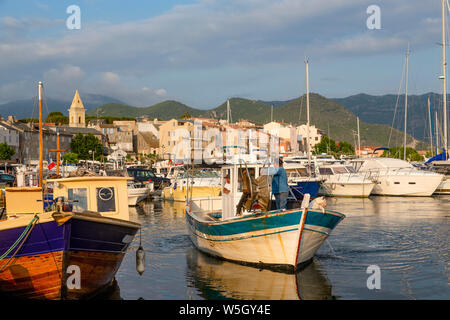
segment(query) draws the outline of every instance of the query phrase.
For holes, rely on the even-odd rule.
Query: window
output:
[[[115,201],[115,197],[114,188],[112,187],[101,187],[96,189],[97,205],[97,210],[100,212],[115,212],[116,210]]]
[[[347,171],[345,167],[334,167],[333,169],[335,173],[339,174],[343,174],[348,172]]]
[[[333,173],[331,169],[332,168],[319,168],[319,173],[322,175],[333,175]]]
[[[69,188],[68,191],[68,200],[72,202],[73,210],[75,212],[81,212],[86,211],[88,210],[87,203],[87,188]]]

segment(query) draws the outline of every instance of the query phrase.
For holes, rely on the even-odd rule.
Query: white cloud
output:
[[[82,29],[76,32],[64,30],[59,33],[31,39],[28,33],[36,27],[47,28],[64,25],[64,21],[41,18],[0,17],[0,24],[4,30],[0,37],[0,61],[0,83],[4,88],[7,83],[21,83],[26,75],[35,79],[44,76],[55,91],[64,92],[64,87],[77,86],[111,95],[130,104],[147,105],[172,95],[174,91],[162,83],[158,83],[158,79],[168,74],[192,73],[195,82],[195,73],[227,67],[244,72],[250,68],[265,68],[270,65],[290,66],[301,64],[305,55],[326,60],[337,59],[341,57],[391,54],[397,52],[402,55],[409,40],[413,48],[430,46],[439,40],[440,5],[418,0],[378,1],[382,11],[382,30],[369,32],[366,28],[366,6],[373,4],[373,0],[323,0],[319,1],[303,0],[235,0],[225,1],[203,0],[193,4],[176,6],[171,10],[157,17],[115,24],[102,22],[84,23]],[[181,79],[187,78],[173,76],[173,86],[182,87]]]

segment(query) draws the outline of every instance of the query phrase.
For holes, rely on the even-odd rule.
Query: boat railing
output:
[[[434,175],[437,173],[418,170],[417,168],[399,167],[386,167],[384,168],[378,168],[368,169],[360,172],[364,172],[367,174],[371,177],[377,176],[375,177],[379,178],[380,176],[391,175],[424,175],[428,174],[430,175]]]

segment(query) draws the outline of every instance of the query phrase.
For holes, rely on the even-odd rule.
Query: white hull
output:
[[[332,229],[305,223],[302,228],[302,217],[297,224],[264,229],[254,230],[247,232],[220,235],[203,233],[198,224],[206,224],[197,218],[197,214],[186,212],[187,223],[191,240],[198,249],[209,254],[228,260],[249,264],[268,265],[279,267],[287,266],[295,270],[298,266],[311,260],[318,249],[327,238]],[[217,230],[238,230],[248,222],[254,223],[255,217],[246,217],[222,221]],[[344,217],[342,214],[329,212],[324,213],[310,210],[306,214],[316,215],[320,214],[319,218],[331,215],[339,221]],[[302,215],[302,208],[274,214],[279,216],[296,213]],[[271,212],[259,218],[263,219],[270,219]]]
[[[421,175],[417,174],[407,175],[401,175],[384,175],[378,177],[378,182],[373,189],[372,194],[375,195],[398,196],[431,196],[442,182],[442,175]]]
[[[368,197],[371,193],[376,183],[371,182],[361,183],[352,183],[338,182],[336,183],[325,181],[321,186],[319,190],[319,195],[331,196],[338,197]]]
[[[129,187],[128,192],[128,205],[131,206],[135,206],[141,201],[147,198],[151,191],[150,189],[146,188],[142,188],[130,189]]]

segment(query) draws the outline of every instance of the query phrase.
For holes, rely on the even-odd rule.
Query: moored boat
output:
[[[127,189],[128,195],[128,205],[131,206],[135,206],[140,202],[144,200],[150,196],[150,194],[153,190],[153,183],[145,183],[147,184],[129,182],[128,185]]]
[[[47,183],[52,184],[54,204],[45,206],[43,172],[42,103],[42,82],[39,86],[39,187],[14,187],[5,189],[5,205],[0,213],[0,292],[15,297],[37,299],[79,299],[93,296],[112,283],[126,252],[141,224],[130,221],[129,217],[127,195],[127,177],[110,177],[87,175],[56,179],[48,179]]]
[[[222,192],[228,196],[222,198],[222,211],[207,211],[192,207],[189,201],[186,207],[186,219],[190,237],[195,246],[200,250],[211,255],[240,263],[279,268],[294,271],[311,260],[318,249],[326,239],[334,228],[345,216],[341,213],[329,210],[308,208],[309,200],[309,194],[305,197],[302,208],[293,206],[287,210],[271,210],[270,191],[270,176],[261,175],[257,180],[249,175],[243,178],[244,191],[237,207],[233,205],[233,200],[238,188],[238,173],[233,166],[223,168],[222,175],[231,177],[230,185],[222,186]]]
[[[41,188],[6,188],[6,214],[0,222],[0,291],[21,298],[46,299],[78,299],[88,297],[97,293],[103,288],[111,284],[129,245],[140,227],[139,223],[129,222],[126,187],[127,178],[117,177],[80,177],[56,179],[51,181],[58,186],[53,190],[58,202],[56,209],[48,212],[43,211]]]
[[[428,172],[415,168],[407,162],[399,159],[387,158],[379,157],[381,158],[367,158],[352,160],[351,161],[357,171],[377,180],[377,182],[372,191],[371,195],[402,196],[431,196],[442,182],[444,175],[432,172]]]
[[[323,178],[323,181],[319,190],[318,194],[321,195],[337,197],[368,197],[371,193],[376,183],[377,180],[368,178],[366,174],[361,174],[356,172],[353,167],[339,164],[332,165],[323,165],[317,168],[319,177]]]

